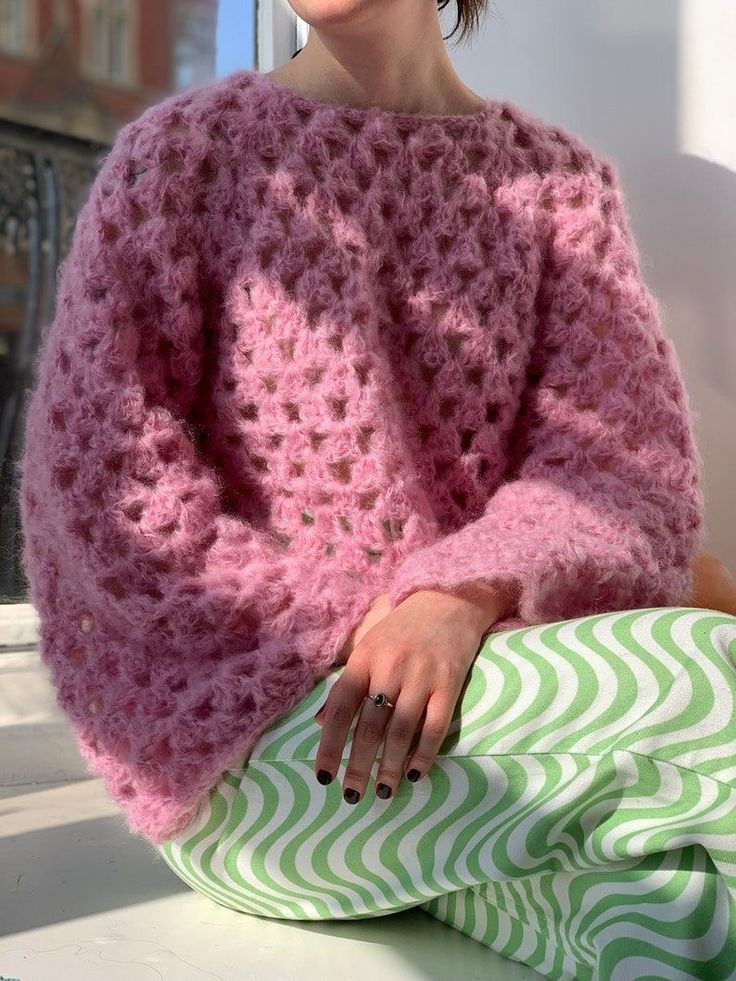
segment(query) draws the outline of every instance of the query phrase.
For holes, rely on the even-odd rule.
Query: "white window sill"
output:
[[[0,604],[0,653],[10,650],[26,649],[37,646],[39,623],[38,614],[31,603],[11,603],[9,604]]]

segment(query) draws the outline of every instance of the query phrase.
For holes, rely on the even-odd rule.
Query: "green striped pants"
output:
[[[157,848],[170,868],[195,890],[224,906],[258,916],[306,920],[374,917],[417,906],[504,956],[523,963],[550,979],[736,979],[736,616],[697,608],[661,607],[608,613],[490,634],[480,646],[436,762],[415,785],[403,778],[397,793],[386,801],[375,796],[373,779],[357,806],[342,800],[342,769],[328,787],[317,783],[313,767],[322,730],[312,718],[343,668],[332,671],[291,712],[268,727],[241,767],[224,773],[188,830]],[[352,729],[342,756],[345,767],[352,744]]]

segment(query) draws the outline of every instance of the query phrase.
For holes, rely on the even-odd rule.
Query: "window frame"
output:
[[[296,51],[305,42],[308,25],[294,13],[285,0],[256,0],[255,6],[256,24],[256,44],[255,61],[256,71],[267,72],[290,60]]]

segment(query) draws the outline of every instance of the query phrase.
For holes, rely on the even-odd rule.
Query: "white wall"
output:
[[[661,303],[665,329],[677,347],[695,415],[696,435],[704,458],[707,531],[706,547],[736,571],[736,209],[736,11],[731,0],[494,0],[480,35],[470,45],[447,45],[462,80],[480,95],[511,100],[539,116],[576,133],[598,151],[614,159],[619,166],[648,285]],[[443,34],[448,35],[455,21],[453,3],[442,13]]]

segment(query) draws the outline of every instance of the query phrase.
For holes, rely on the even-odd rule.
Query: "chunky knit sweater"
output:
[[[40,624],[40,649],[83,755],[127,817],[130,831],[157,844],[185,828],[224,769],[242,765],[264,729],[294,706],[339,662],[346,640],[377,594],[387,592],[394,607],[417,589],[455,590],[473,582],[512,588],[514,605],[490,631],[601,612],[687,602],[703,525],[702,468],[676,350],[663,331],[658,303],[644,281],[616,166],[576,137],[509,102],[489,100],[471,115],[419,114],[325,102],[303,96],[252,70],[238,72],[167,98],[121,129],[82,206],[58,280],[56,311],[37,354],[37,384],[27,400],[26,444],[20,466],[25,565]]]

